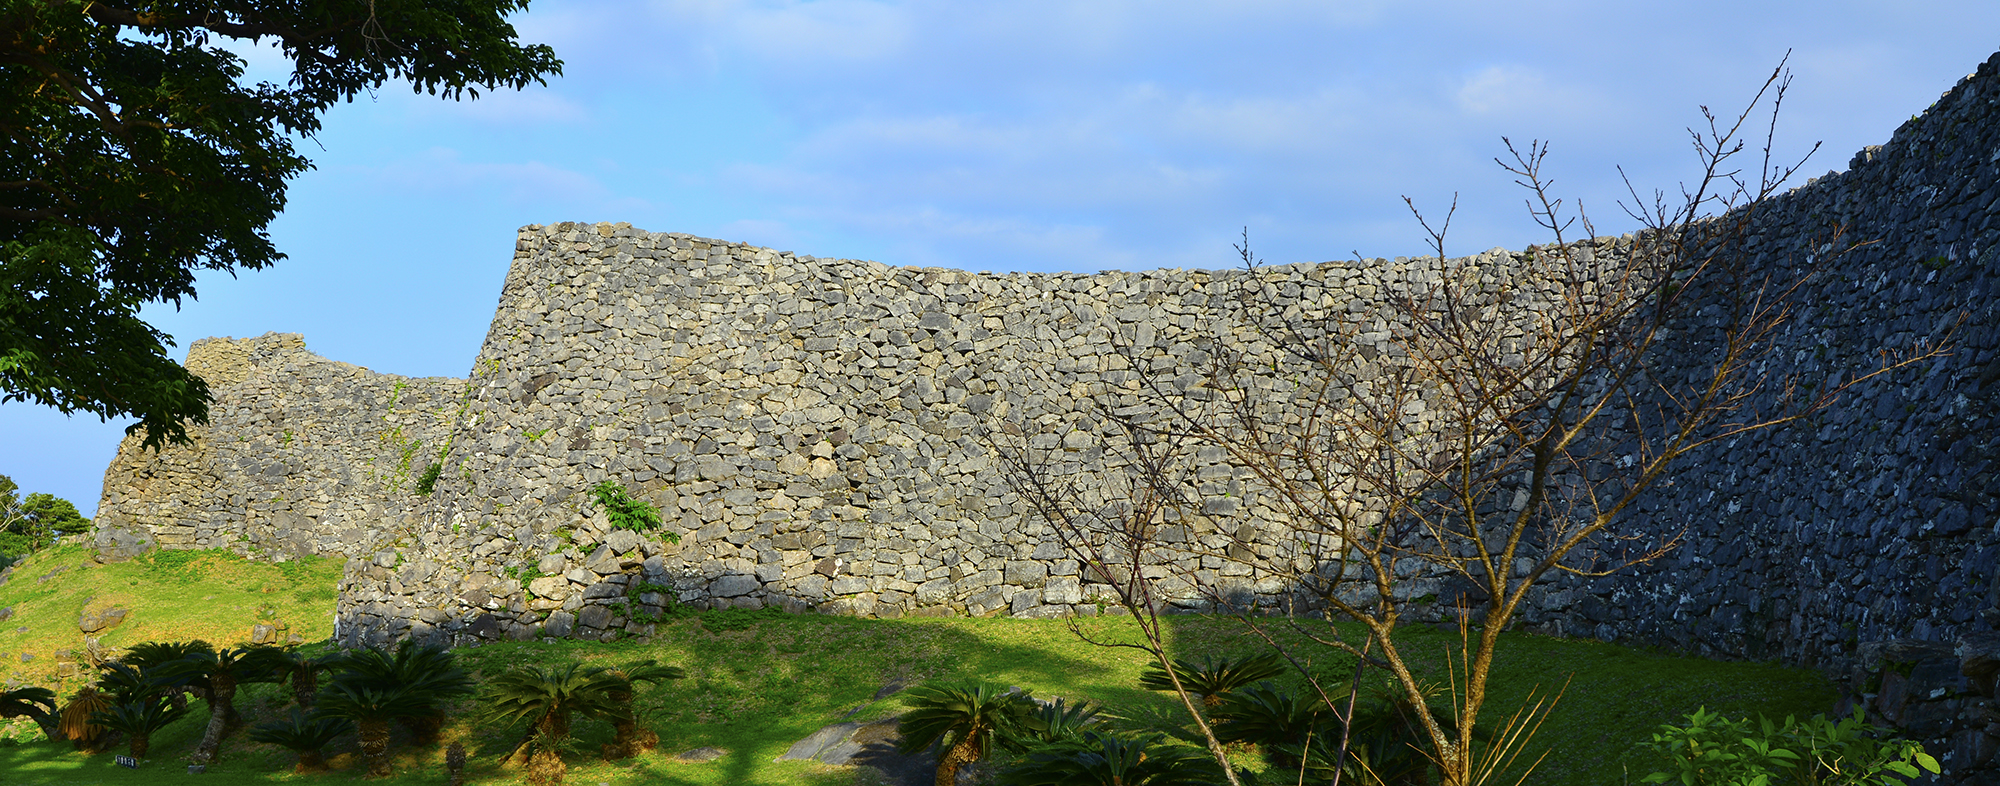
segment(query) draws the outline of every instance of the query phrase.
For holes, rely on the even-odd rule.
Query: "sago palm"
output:
[[[1268,682],[1232,690],[1212,711],[1215,735],[1219,741],[1248,743],[1262,746],[1274,765],[1287,770],[1296,769],[1300,763],[1298,751],[1315,739],[1322,739],[1339,733],[1337,716],[1316,694],[1309,696],[1296,690],[1279,688]]]
[[[617,707],[617,712],[611,717],[615,730],[614,740],[605,747],[606,759],[626,758],[658,746],[658,735],[641,724],[634,705],[637,683],[653,683],[684,678],[685,672],[679,667],[660,665],[650,659],[628,663],[605,669],[604,676],[612,681],[608,696]]]
[[[521,665],[488,682],[484,716],[490,722],[498,724],[528,723],[527,737],[507,754],[507,759],[526,748],[529,753],[530,779],[537,783],[560,783],[567,769],[560,755],[570,746],[570,729],[574,717],[612,718],[620,713],[620,704],[613,697],[614,690],[621,687],[629,690],[630,684],[610,676],[606,668],[584,668],[577,664],[548,668],[532,665]]]
[[[283,650],[281,668],[285,679],[290,682],[295,703],[301,710],[311,710],[318,691],[320,674],[332,671],[343,662],[344,656],[336,651],[318,655],[305,655],[291,649]]]
[[[166,682],[163,687],[175,708],[186,709],[188,693],[206,701],[207,681],[197,675],[187,675],[187,679],[178,683],[169,680],[157,667],[183,659],[190,655],[214,652],[213,646],[202,640],[174,642],[144,642],[133,646],[120,658],[119,662]]]
[[[60,736],[69,740],[76,749],[90,751],[98,750],[106,729],[93,720],[94,715],[113,706],[113,698],[91,684],[79,689],[60,710],[58,719]]]
[[[129,753],[135,759],[144,759],[149,750],[151,736],[159,730],[179,720],[187,714],[187,709],[174,707],[165,697],[156,695],[138,698],[111,706],[92,715],[92,722],[109,730],[124,733],[129,739]]]
[[[996,780],[1003,786],[1210,786],[1221,781],[1223,774],[1213,759],[1204,753],[1186,748],[1166,746],[1158,736],[1132,740],[1087,731],[1077,742],[1038,750],[1021,763],[1002,772]]]
[[[293,751],[299,756],[294,772],[303,773],[323,771],[328,768],[321,750],[336,738],[354,728],[354,724],[346,718],[319,714],[307,715],[296,707],[291,709],[286,719],[260,724],[249,731],[248,736],[253,741],[277,745]]]
[[[387,690],[398,686],[410,689],[412,696],[427,703],[398,718],[411,730],[418,745],[434,742],[444,719],[445,705],[454,699],[471,693],[474,687],[470,676],[456,664],[454,656],[448,651],[422,646],[411,640],[404,640],[391,652],[371,648],[348,652],[333,664],[334,684],[344,684],[355,689],[372,687],[378,690]]]
[[[259,645],[215,651],[195,650],[177,660],[167,662],[147,670],[161,678],[188,684],[205,684],[210,716],[207,727],[191,758],[197,764],[212,763],[225,736],[241,723],[233,701],[240,684],[277,681],[283,677],[283,651],[273,647]]]
[[[422,688],[409,686],[361,686],[335,680],[318,699],[316,709],[319,713],[352,721],[357,727],[362,757],[369,778],[389,777],[392,773],[388,754],[392,725],[396,720],[434,711],[436,697],[425,694]]]
[[[1203,658],[1197,661],[1178,659],[1173,660],[1174,673],[1188,692],[1200,697],[1208,710],[1213,710],[1221,704],[1225,695],[1234,690],[1284,674],[1284,662],[1277,654],[1268,654],[1235,658]],[[1156,666],[1143,673],[1140,679],[1141,686],[1150,690],[1174,691],[1174,683],[1165,670]]]
[[[1100,709],[1085,702],[1067,706],[1064,699],[1059,698],[1048,704],[1039,705],[1024,719],[1020,742],[1029,745],[1048,745],[1075,742],[1084,739],[1087,729],[1099,721]]]
[[[935,744],[942,749],[935,782],[939,786],[956,786],[957,771],[986,756],[995,744],[1009,745],[1026,731],[1026,722],[1036,706],[1027,693],[1011,691],[988,683],[958,683],[918,686],[909,690],[911,710],[900,719],[901,746],[906,753],[917,753]]]
[[[57,718],[56,694],[48,689],[39,687],[24,687],[0,693],[0,719],[10,719],[18,717],[29,717],[43,730],[46,737],[52,741],[60,738],[60,729]]]

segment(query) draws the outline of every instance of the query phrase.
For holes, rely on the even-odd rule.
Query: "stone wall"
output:
[[[526,227],[488,336],[468,380],[402,380],[315,358],[285,337],[196,345],[188,364],[217,384],[217,418],[194,447],[144,455],[128,442],[108,475],[99,538],[107,546],[213,546],[350,556],[338,610],[345,642],[408,635],[447,641],[645,633],[643,613],[667,601],[746,607],[769,605],[859,614],[1093,614],[1091,586],[1004,484],[981,427],[1059,454],[1070,476],[1090,476],[1104,426],[1088,402],[1127,394],[1135,376],[1114,344],[1129,345],[1166,377],[1193,372],[1221,340],[1254,360],[1273,351],[1233,321],[1229,296],[1245,274],[1193,271],[1001,276],[820,259],[617,224]],[[1686,544],[1659,561],[1606,579],[1552,583],[1524,616],[1542,631],[1658,643],[1721,657],[1778,658],[1857,674],[1858,699],[1878,704],[1884,652],[1937,652],[2000,627],[2000,481],[1995,462],[2000,393],[1994,307],[2000,259],[1998,57],[1876,148],[1765,206],[1738,270],[1700,284],[1653,373],[1666,380],[1691,371],[1714,349],[1699,343],[1733,299],[1766,280],[1807,282],[1786,296],[1791,315],[1762,371],[1828,386],[1874,367],[1880,352],[1949,334],[1951,355],[1864,385],[1812,420],[1717,443],[1687,458],[1630,512],[1630,528]],[[1436,273],[1435,259],[1273,267],[1258,273],[1280,292],[1331,292],[1296,312],[1381,319],[1385,298]],[[1933,663],[1924,712],[1951,720],[1921,732],[1954,751],[1953,768],[1990,749],[1991,678],[1948,677]],[[1212,528],[1175,534],[1213,548],[1284,549],[1286,534],[1218,459],[1210,459]],[[609,527],[588,489],[610,478],[662,508],[679,544]],[[1196,579],[1270,601],[1287,591],[1273,580],[1220,564],[1187,566]],[[1830,259],[1818,242],[1838,224],[1864,246]],[[1522,257],[1496,250],[1468,261],[1504,277]],[[442,468],[432,495],[411,490],[431,460]],[[1605,238],[1592,249],[1614,262],[1624,245]]]
[[[1061,456],[1059,474],[1088,488],[1102,483],[1103,440],[1116,430],[1094,407],[1143,405],[1127,352],[1169,376],[1186,377],[1221,346],[1260,366],[1283,362],[1278,350],[1238,318],[1243,272],[1158,271],[1088,275],[989,275],[801,257],[760,248],[614,225],[563,224],[523,230],[497,315],[475,368],[465,418],[422,529],[409,541],[353,565],[342,595],[343,632],[368,635],[532,635],[541,627],[590,638],[645,629],[625,613],[628,590],[707,605],[794,607],[863,615],[946,614],[1048,616],[1095,612],[1097,596],[1047,527],[1009,488],[985,432]],[[1381,296],[1438,276],[1437,259],[1272,267],[1255,274],[1309,320],[1339,312],[1365,321],[1394,318]],[[1285,550],[1295,539],[1217,455],[1203,458],[1213,519],[1175,534],[1214,549]],[[608,478],[660,507],[679,544],[610,529],[587,491]],[[1274,606],[1289,587],[1246,566],[1188,564],[1187,573]],[[1456,262],[1512,279],[1518,257],[1498,250]],[[1628,241],[1607,238],[1596,245],[1610,264]],[[1330,294],[1301,304],[1301,288]]]
[[[274,333],[251,339],[204,339],[191,345],[185,366],[208,381],[215,397],[209,425],[190,428],[193,445],[146,451],[137,436],[127,436],[107,472],[94,529],[98,548],[109,556],[128,556],[155,545],[168,548],[225,548],[244,555],[283,559],[296,555],[368,556],[398,540],[418,522],[425,498],[411,492],[424,470],[447,443],[449,421],[467,393],[463,379],[401,377],[329,360],[307,351],[300,335]]]
[[[1913,672],[1923,679],[1921,695],[1907,702],[1920,734],[1957,769],[2000,748],[1990,666],[1995,647],[1970,643],[2000,627],[2000,318],[2000,75],[1997,55],[1882,144],[1855,154],[1846,172],[1830,173],[1776,200],[1747,252],[1780,281],[1805,274],[1816,251],[1805,238],[1842,223],[1848,241],[1869,244],[1820,265],[1787,300],[1792,317],[1763,371],[1832,384],[1876,366],[1881,350],[1906,350],[1922,338],[1948,336],[1949,356],[1859,387],[1833,408],[1806,422],[1721,442],[1688,457],[1633,510],[1627,522],[1657,543],[1682,533],[1687,544],[1656,562],[1604,579],[1571,582],[1547,594],[1529,617],[1552,632],[1658,644],[1717,657],[1777,659],[1855,675],[1851,685],[1875,710],[1885,667],[1900,687]],[[1699,297],[1712,307],[1757,282],[1722,279]],[[1663,354],[1667,366],[1680,371],[1704,356],[1699,348],[1682,346]],[[1704,307],[1683,319],[1683,335],[1698,335]],[[1970,671],[1987,670],[1982,680],[1958,672],[1957,644]],[[1890,716],[1902,718],[1906,691],[1897,687]]]

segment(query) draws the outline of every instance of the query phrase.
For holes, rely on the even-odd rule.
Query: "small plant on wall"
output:
[[[652,505],[642,500],[632,497],[624,486],[616,481],[606,480],[593,487],[592,491],[598,504],[605,512],[613,527],[638,531],[644,531],[658,528],[662,521],[660,512]],[[678,534],[671,532],[662,532],[668,541],[675,543],[680,541]]]

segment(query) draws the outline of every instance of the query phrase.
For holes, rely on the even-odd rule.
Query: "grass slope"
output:
[[[1126,717],[1120,723],[1192,740],[1192,731],[1168,696],[1138,689],[1137,677],[1149,665],[1138,650],[1092,647],[1069,633],[1062,622],[1002,619],[880,620],[712,611],[666,623],[652,642],[496,644],[459,650],[467,667],[490,675],[519,663],[616,662],[648,657],[687,669],[687,679],[641,690],[640,711],[663,740],[659,752],[610,765],[589,754],[612,735],[603,724],[578,724],[584,752],[573,756],[569,783],[587,784],[801,784],[851,786],[873,783],[872,771],[773,760],[794,742],[831,721],[875,719],[902,712],[898,697],[873,698],[886,684],[976,676],[1033,690],[1039,696],[1102,701]],[[1826,712],[1835,694],[1815,673],[1755,664],[1714,662],[1597,643],[1516,634],[1507,638],[1494,680],[1487,723],[1502,719],[1532,691],[1569,687],[1534,745],[1554,750],[1530,782],[1566,786],[1616,784],[1650,771],[1628,754],[1650,731],[1703,705],[1734,715]],[[14,665],[34,668],[48,650],[77,646],[76,618],[87,608],[118,601],[135,610],[133,619],[104,636],[107,647],[149,639],[203,637],[219,643],[240,641],[260,617],[278,616],[311,641],[325,639],[337,566],[323,561],[266,566],[215,553],[169,553],[120,565],[90,566],[81,550],[40,555],[0,591],[0,606],[17,608],[0,647]],[[87,756],[45,741],[0,743],[0,780],[8,784],[141,784],[180,770],[207,718],[198,701],[194,713],[153,739],[153,759],[138,771],[114,767],[110,754]],[[203,781],[216,784],[359,781],[352,735],[329,750],[336,772],[312,776],[291,775],[291,753],[247,741],[239,732]],[[471,751],[470,783],[519,783],[520,767],[497,764],[523,730],[477,726],[467,705],[446,730]],[[1181,655],[1258,651],[1261,646],[1232,620],[1182,617],[1172,619],[1173,648]],[[399,743],[395,784],[438,783],[444,780],[442,746],[414,751]],[[1457,635],[1413,627],[1405,648],[1439,683]],[[238,702],[251,723],[280,716],[287,698],[277,686],[250,686]],[[1133,641],[1131,623],[1115,618],[1077,620],[1082,631],[1109,641]],[[707,745],[729,753],[707,764],[675,761],[671,754]],[[1344,674],[1353,662],[1323,653],[1311,667]],[[19,721],[8,733],[13,740],[39,740],[32,726]],[[70,568],[44,583],[35,579],[63,565]],[[21,651],[36,653],[36,662],[18,664]]]

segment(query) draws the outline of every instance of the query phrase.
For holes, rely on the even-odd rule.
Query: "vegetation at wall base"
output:
[[[873,620],[750,610],[682,611],[661,622],[651,641],[498,643],[455,650],[456,663],[482,685],[517,666],[616,668],[649,659],[684,671],[684,679],[633,685],[632,712],[660,740],[657,749],[609,762],[598,752],[618,739],[615,721],[582,718],[573,724],[566,784],[874,784],[872,770],[773,760],[793,743],[832,722],[876,720],[907,712],[910,690],[876,699],[883,686],[974,680],[1021,687],[1038,697],[1103,708],[1095,727],[1130,737],[1157,735],[1168,749],[1201,752],[1176,700],[1139,683],[1153,663],[1133,652],[1094,649],[1068,635],[1061,621],[1000,619]],[[209,639],[222,649],[242,646],[264,597],[297,630],[313,635],[300,654],[325,653],[337,563],[313,560],[272,566],[220,552],[156,552],[130,562],[99,565],[80,547],[60,546],[31,558],[0,591],[0,606],[17,609],[0,633],[0,655],[11,668],[70,699],[83,677],[57,678],[51,651],[81,646],[75,623],[86,598],[120,594],[134,611],[129,621],[100,635],[113,653],[144,641]],[[1536,784],[1595,786],[1652,771],[1638,744],[1702,706],[1730,717],[1812,715],[1832,707],[1833,689],[1820,675],[1766,664],[1722,663],[1597,642],[1508,633],[1509,646],[1495,670],[1495,705],[1506,706],[1573,673],[1571,688],[1536,741],[1557,751],[1537,772]],[[137,771],[116,767],[111,758],[131,744],[122,736],[94,756],[48,742],[31,717],[15,717],[0,732],[0,768],[13,784],[147,784],[184,767],[208,724],[204,706],[194,701],[191,712],[150,736],[148,759]],[[450,744],[463,746],[467,784],[521,783],[526,765],[499,761],[526,734],[523,726],[475,722],[476,698],[451,702],[434,744],[419,747],[411,730],[392,726],[387,758],[394,774],[378,783],[443,784]],[[344,732],[319,751],[328,771],[295,776],[303,757],[290,748],[241,733],[225,736],[204,783],[362,782],[363,764],[354,732]],[[1250,659],[1265,652],[1234,620],[1178,614],[1165,618],[1172,651],[1190,664]],[[234,698],[247,730],[287,721],[297,700],[291,684],[243,684]],[[1426,669],[1440,669],[1458,634],[1415,625],[1401,635]],[[1126,618],[1077,619],[1093,637],[1137,640]],[[1261,754],[1244,757],[1254,779],[1291,783]],[[720,760],[681,762],[674,755],[702,746],[728,751]],[[1330,656],[1312,664],[1329,674],[1349,673],[1352,661]],[[1025,755],[997,751],[989,769],[1024,762]],[[1290,673],[1266,684],[1294,690],[1303,684]]]

